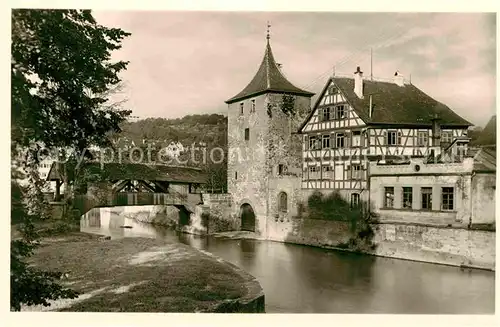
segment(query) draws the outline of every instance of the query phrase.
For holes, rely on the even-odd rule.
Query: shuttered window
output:
[[[353,131],[352,136],[352,142],[351,146],[354,147],[358,147],[362,146],[361,141],[361,132],[359,131]]]
[[[335,136],[335,147],[338,148],[344,148],[345,146],[345,134],[343,133],[337,133]]]
[[[322,148],[325,149],[329,149],[330,147],[330,134],[324,134],[326,135],[322,135]]]
[[[398,143],[398,138],[400,142],[400,136],[399,136],[397,131],[388,131],[386,135],[386,144],[390,146],[393,145],[397,145]]]
[[[323,121],[323,108],[319,108],[318,111],[317,116],[318,114],[318,120],[319,122]]]

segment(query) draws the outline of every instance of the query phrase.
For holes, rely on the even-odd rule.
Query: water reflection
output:
[[[459,268],[332,251],[304,246],[272,242],[249,240],[232,240],[216,238],[209,238],[186,234],[180,234],[166,228],[138,222],[133,219],[122,217],[119,212],[101,209],[100,213],[90,213],[81,219],[81,231],[108,235],[113,238],[130,237],[142,237],[159,238],[172,242],[180,242],[196,248],[209,251],[242,268],[257,278],[261,284],[266,295],[266,311],[296,313],[304,312],[319,313],[400,313],[453,314],[494,313],[494,273],[480,270],[460,270]],[[124,225],[130,225],[130,229],[119,228]]]

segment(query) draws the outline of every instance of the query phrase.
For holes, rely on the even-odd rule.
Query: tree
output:
[[[111,132],[120,132],[120,123],[131,113],[108,104],[109,93],[120,85],[119,73],[125,69],[128,63],[123,61],[111,62],[111,51],[121,48],[121,41],[130,34],[118,28],[109,28],[98,24],[89,10],[12,10],[11,71],[11,132],[12,174],[22,171],[29,177],[27,188],[21,188],[13,177],[11,222],[18,222],[23,238],[11,241],[11,310],[20,310],[21,304],[48,304],[47,300],[77,296],[74,292],[66,289],[57,283],[57,278],[60,274],[35,270],[26,263],[26,259],[37,245],[37,237],[33,227],[33,222],[46,216],[40,195],[37,167],[39,160],[37,153],[42,147],[50,149],[64,149],[79,155],[92,145],[105,146],[110,144],[107,135]]]

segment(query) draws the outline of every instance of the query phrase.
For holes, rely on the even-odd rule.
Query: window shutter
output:
[[[385,145],[388,145],[387,132],[388,131],[383,131],[383,135],[384,141],[382,142],[385,142]]]
[[[318,110],[318,121],[321,121],[319,122],[323,121],[323,110],[324,109],[320,108]]]
[[[344,144],[346,148],[350,148],[351,144],[351,140],[352,134],[353,133],[347,132],[345,134]]]
[[[397,134],[397,144],[400,145],[402,144],[402,135],[401,131],[398,131]]]
[[[364,134],[362,131],[360,134],[360,147],[364,147],[365,146],[364,143]]]
[[[304,138],[305,142],[304,140],[305,144],[305,150],[308,150],[309,148],[309,136],[306,135]]]
[[[350,166],[347,166],[347,179],[350,180],[352,179],[352,166],[348,165]]]
[[[337,140],[336,142],[337,138],[337,133],[333,133],[331,134],[332,140],[331,148],[334,149],[337,147]]]

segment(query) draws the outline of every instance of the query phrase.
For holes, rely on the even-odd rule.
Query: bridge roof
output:
[[[101,163],[87,163],[83,168],[84,174],[100,176],[108,180],[140,180],[159,181],[183,183],[188,183],[205,184],[207,176],[206,173],[199,168],[178,166],[152,165],[134,163],[106,163],[101,167]],[[53,181],[62,179],[60,172],[60,166],[53,164],[46,180]],[[69,180],[74,179],[70,175]]]

